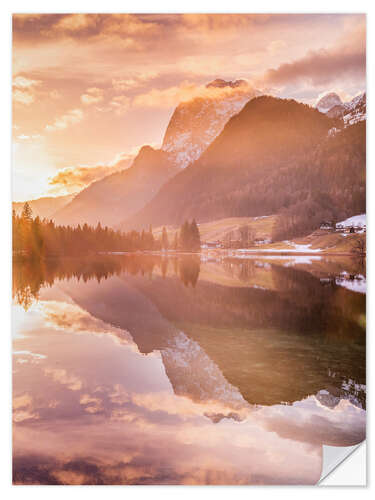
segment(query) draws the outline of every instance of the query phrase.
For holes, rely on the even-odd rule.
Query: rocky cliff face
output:
[[[325,113],[326,113],[331,109],[336,106],[340,106],[343,104],[341,98],[335,93],[328,93],[320,99],[316,105],[316,107],[320,112]]]
[[[344,122],[344,126],[352,125],[358,122],[366,119],[366,93],[363,93],[357,96],[350,101],[346,102],[342,102],[339,96],[334,93],[329,93],[319,100],[316,106],[317,109],[331,118],[342,118]]]
[[[207,89],[224,89],[224,93],[218,93],[208,97],[196,98],[188,102],[180,103],[174,111],[166,131],[163,142],[162,149],[168,153],[172,160],[178,167],[183,168],[199,158],[202,153],[213,140],[219,135],[227,121],[241,110],[248,100],[255,95],[254,90],[250,89],[244,80],[228,81],[217,79],[207,85]]]

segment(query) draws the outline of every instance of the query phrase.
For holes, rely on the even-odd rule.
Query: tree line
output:
[[[200,247],[200,239],[199,230],[195,220],[191,224],[185,222],[176,236],[174,243],[170,248],[167,234],[164,227],[160,239],[155,238],[151,225],[148,230],[123,232],[115,230],[106,226],[102,227],[99,222],[96,227],[85,224],[74,227],[70,226],[58,226],[51,220],[42,219],[33,216],[30,206],[26,201],[20,216],[13,210],[12,218],[13,240],[13,255],[18,256],[36,258],[42,258],[46,256],[79,256],[101,252],[132,251],[157,251],[163,249],[170,249],[188,251],[198,251]]]
[[[199,229],[195,219],[193,219],[191,223],[187,220],[181,225],[180,230],[175,232],[174,238],[172,243],[170,243],[168,238],[168,234],[164,226],[162,230],[161,243],[161,248],[164,250],[170,250],[168,249],[195,252],[199,251],[201,247],[201,242]]]

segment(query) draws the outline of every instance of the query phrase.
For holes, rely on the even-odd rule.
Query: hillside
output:
[[[167,154],[163,151],[154,149],[149,146],[143,146],[134,160],[131,167],[123,171],[113,174],[93,183],[77,195],[74,200],[56,213],[55,220],[58,224],[67,224],[74,225],[86,222],[90,225],[95,225],[99,222],[103,225],[114,225],[119,222],[125,217],[132,215],[145,205],[156,193],[162,184],[175,173],[175,168],[170,162]]]
[[[47,197],[43,197],[38,199],[27,201],[32,210],[34,217],[39,216],[41,219],[53,217],[54,213],[62,208],[72,201],[75,195],[65,195],[67,196]],[[21,213],[25,202],[13,202],[12,207],[15,211],[18,216]]]
[[[255,92],[244,80],[233,81],[215,80],[207,85],[201,97],[196,97],[177,106],[166,129],[161,150],[155,150],[148,146],[143,147],[129,169],[108,176],[90,185],[78,194],[75,200],[56,214],[56,223],[75,225],[84,223],[95,224],[100,221],[102,225],[115,226],[123,220],[136,213],[146,205],[165,182],[179,170],[198,158],[211,142],[222,130],[228,119],[240,110]]]
[[[199,159],[166,183],[151,202],[135,216],[124,220],[120,227],[127,228],[180,224],[186,219],[196,218],[199,223],[230,217],[252,217],[276,214],[286,214],[283,226],[278,225],[279,234],[273,235],[279,239],[309,232],[317,226],[321,220],[329,218],[343,218],[353,213],[365,211],[365,122],[358,123],[334,134],[328,132],[339,125],[338,121],[328,117],[317,110],[293,100],[285,100],[263,95],[253,99],[245,105],[241,112],[230,119],[221,133],[206,150]]]
[[[233,239],[240,239],[240,228],[246,226],[254,239],[269,240],[272,238],[273,229],[277,218],[276,216],[266,216],[264,217],[237,217],[221,219],[199,224],[199,229],[202,243],[207,242],[220,240],[221,241],[225,240],[231,234]],[[179,226],[166,226],[169,241],[173,242],[175,234],[179,230]],[[154,229],[153,232],[154,236],[160,239],[162,232],[162,226]]]

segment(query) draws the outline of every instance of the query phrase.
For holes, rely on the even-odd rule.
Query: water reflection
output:
[[[157,255],[137,256],[101,256],[84,262],[75,259],[47,262],[38,268],[25,263],[15,264],[13,275],[14,315],[14,483],[54,484],[313,484],[321,474],[321,444],[344,446],[359,443],[365,437],[365,294],[341,285],[346,276],[366,275],[363,264],[353,261],[322,261],[312,264],[274,259],[200,259],[195,256],[166,258]]]

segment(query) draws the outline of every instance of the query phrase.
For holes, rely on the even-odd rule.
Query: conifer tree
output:
[[[165,227],[163,227],[162,232],[162,237],[161,241],[162,249],[167,250],[168,250],[169,246],[169,244],[167,232]]]
[[[201,246],[200,234],[198,226],[195,219],[192,220],[190,232],[191,232],[191,250],[194,251],[199,251]]]
[[[173,248],[174,250],[178,250],[179,246],[179,244],[178,231],[176,231],[174,238]]]
[[[22,214],[21,216],[23,220],[28,222],[31,223],[32,219],[32,210],[28,202],[26,202],[23,207]]]

